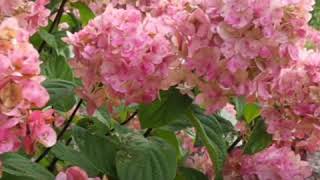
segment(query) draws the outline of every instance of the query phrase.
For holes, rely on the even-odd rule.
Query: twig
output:
[[[68,0],[63,0],[61,3],[56,16],[50,27],[48,31],[48,33],[50,33],[54,30],[55,26],[59,24],[62,16],[64,12],[64,7]],[[44,48],[46,44],[47,43],[43,40],[39,47],[38,51],[40,55],[41,52]]]
[[[54,170],[55,165],[58,161],[59,159],[56,157],[54,157],[54,158],[50,164],[47,169],[51,172]],[[71,137],[66,141],[65,145],[66,143],[66,147],[67,146],[71,143],[72,139]]]
[[[240,136],[230,145],[230,146],[227,151],[229,152],[227,153],[230,153],[242,139]]]
[[[144,134],[143,135],[144,137],[148,137],[152,131],[153,129],[152,128],[148,128]]]
[[[135,112],[130,115],[132,116],[127,117],[129,118],[124,121],[125,122],[120,123],[120,125],[124,125],[131,121],[136,115],[137,115],[138,111],[135,111]]]
[[[58,135],[57,140],[58,141],[62,138],[64,134],[70,125],[75,116],[83,101],[82,98],[78,103],[75,109],[74,110],[66,123],[63,128]],[[35,162],[39,162],[48,154],[52,147],[50,147],[46,149],[35,161]]]

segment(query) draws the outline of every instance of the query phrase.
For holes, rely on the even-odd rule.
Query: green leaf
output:
[[[260,107],[256,104],[246,104],[244,108],[244,117],[245,121],[249,124],[255,119],[260,116]]]
[[[221,135],[221,130],[217,124],[210,124],[215,121],[217,120],[213,120],[209,117],[204,115],[197,112],[193,113],[190,109],[190,111],[188,111],[188,116],[189,118],[196,130],[197,134],[207,149],[209,153],[210,157],[213,162],[214,166],[214,171],[216,175],[215,179],[220,180],[224,177],[222,175],[224,163],[227,154],[226,149],[226,144],[223,139]]]
[[[183,95],[179,93],[179,91],[175,89],[170,89],[172,90],[166,91],[161,93],[161,95],[160,99],[156,101],[151,104],[145,105],[141,105],[139,109],[138,114],[141,124],[142,128],[154,128],[163,126],[178,119],[180,117],[185,113],[190,105],[191,105],[192,101],[187,95]]]
[[[48,6],[48,8],[52,11],[57,10],[62,0],[51,0]]]
[[[184,167],[180,167],[177,172],[177,176],[176,176],[175,180],[209,180],[209,178],[201,172],[195,169],[191,168]]]
[[[74,91],[75,85],[71,82],[63,80],[53,79],[47,79],[43,84],[45,88],[46,88],[50,95],[50,100],[48,104],[49,105],[50,105],[55,109],[65,112],[69,111],[74,105],[76,102],[75,96],[74,95]]]
[[[153,133],[153,135],[161,138],[171,145],[175,148],[176,152],[177,159],[181,158],[183,156],[183,152],[179,142],[177,138],[175,133],[171,131],[167,130],[160,129],[156,129]]]
[[[272,135],[268,134],[266,131],[266,126],[263,120],[261,119],[259,119],[256,123],[256,124],[244,148],[244,152],[248,154],[253,154],[258,152],[268,147],[272,142]]]
[[[96,111],[94,116],[97,117],[98,120],[106,126],[110,128],[111,128],[112,124],[112,118],[108,111],[106,106],[104,106],[100,108]]]
[[[80,30],[81,28],[81,22],[76,18],[74,14],[70,13],[64,13],[64,14],[61,19],[61,22],[64,22],[68,24],[69,26],[69,30],[72,32],[76,32]]]
[[[194,107],[193,109],[193,113],[196,118],[199,119],[199,120],[205,131],[209,139],[218,146],[223,154],[226,155],[227,153],[227,146],[224,136],[224,130],[225,130],[221,124],[220,119],[217,119],[216,116],[209,116],[205,114],[203,110],[197,107]],[[197,133],[197,140],[201,140],[201,137],[199,133]]]
[[[54,176],[48,171],[43,167],[36,163],[31,162],[30,160],[16,153],[7,153],[0,156],[4,166],[3,169],[4,172],[15,176],[24,177],[36,180],[54,180]]]
[[[160,128],[162,129],[166,129],[172,131],[178,131],[188,128],[192,126],[190,122],[188,121],[188,117],[184,115],[181,116],[177,119],[173,121],[162,127]]]
[[[73,81],[74,77],[73,78],[73,73],[71,68],[64,57],[56,55],[55,53],[45,53],[47,54],[43,54],[42,59],[44,59],[45,60],[43,64],[41,66],[42,70],[42,74],[47,75],[45,76],[49,79],[58,79],[70,81]]]
[[[58,44],[56,39],[54,35],[50,34],[50,33],[43,29],[40,29],[38,32],[41,38],[51,47],[55,49],[59,48],[58,47]]]
[[[236,117],[239,121],[240,120],[243,118],[244,108],[246,103],[245,102],[245,98],[243,97],[234,97],[232,100],[234,105],[236,109],[237,115],[236,113]]]
[[[87,5],[81,2],[71,3],[72,7],[73,7],[79,10],[80,16],[80,20],[83,26],[87,25],[89,21],[95,17],[95,15]]]
[[[58,159],[69,162],[70,163],[73,165],[78,166],[85,170],[90,176],[97,176],[101,170],[96,167],[94,163],[82,153],[74,150],[72,148],[68,147],[61,143],[57,143],[51,150],[52,152]]]
[[[312,18],[310,22],[308,23],[311,25],[315,28],[318,29],[320,29],[320,0],[316,0],[315,2],[317,3],[313,6],[314,8],[312,12]]]
[[[176,160],[175,151],[173,147],[162,139],[153,137],[148,139],[144,138],[140,135],[129,134],[122,144],[122,148],[117,153],[116,158],[116,162],[117,172],[120,180],[173,180],[176,174],[176,168],[177,164]]]
[[[73,136],[79,148],[81,153],[82,153],[89,159],[90,159],[95,166],[104,173],[112,176],[116,176],[115,171],[116,173],[115,164],[115,158],[118,147],[117,143],[112,139],[109,137],[104,137],[90,134],[89,132],[84,129],[79,127],[75,127],[73,130]]]
[[[16,176],[11,174],[5,173],[3,173],[3,177],[2,175],[1,180],[35,180],[32,178],[30,178],[22,176]]]

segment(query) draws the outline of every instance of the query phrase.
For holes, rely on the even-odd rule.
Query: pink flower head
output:
[[[278,179],[287,180],[294,179],[298,180],[308,178],[312,174],[309,166],[307,162],[301,160],[300,156],[295,154],[290,148],[286,147],[277,148],[274,144],[272,146],[264,150],[253,155],[245,155],[241,150],[237,149],[232,152],[226,163],[224,175],[225,179],[229,180],[237,178],[241,178],[246,180],[255,179],[257,178],[263,180]]]
[[[90,22],[88,26],[81,31],[69,37],[67,41],[75,47],[76,57],[72,64],[74,68],[80,67],[84,70],[79,76],[84,79],[85,91],[81,92],[91,92],[90,87],[102,82],[106,97],[124,98],[127,103],[151,102],[157,97],[160,89],[163,89],[161,81],[165,81],[168,77],[168,72],[173,60],[174,54],[171,47],[171,43],[163,33],[159,31],[157,27],[161,27],[160,25],[151,23],[158,23],[150,19],[142,20],[142,14],[138,10],[133,8],[123,9],[118,9],[108,6],[105,12]],[[89,74],[95,74],[91,77]],[[91,96],[82,94],[82,96]],[[99,103],[95,106],[100,106]]]
[[[63,172],[61,172],[56,176],[56,180],[100,180],[100,178],[89,178],[86,172],[80,168],[76,166],[71,166],[73,167],[70,167]]]

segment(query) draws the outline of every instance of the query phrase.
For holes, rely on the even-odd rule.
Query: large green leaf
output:
[[[3,173],[3,177],[2,175],[1,180],[34,180],[34,179],[23,176],[16,176],[11,174],[5,173]]]
[[[91,134],[87,131],[84,129],[79,127],[75,127],[73,130],[73,136],[79,148],[81,153],[82,153],[89,159],[90,159],[95,166],[104,173],[112,176],[116,176],[115,171],[116,173],[115,164],[115,158],[118,147],[117,143],[110,137],[104,137],[96,135]]]
[[[50,34],[49,32],[44,29],[40,29],[38,32],[38,33],[40,36],[47,44],[48,45],[53,48],[56,49],[58,48],[58,44],[56,39],[54,35]]]
[[[216,123],[217,119],[212,119],[212,117],[202,114],[198,111],[192,112],[192,110],[191,109],[188,113],[189,118],[196,130],[197,134],[207,149],[209,153],[210,157],[213,162],[214,166],[214,170],[216,175],[216,179],[218,180],[222,179],[222,174],[224,163],[227,153],[226,143],[223,139],[222,134],[222,130],[218,123]]]
[[[176,153],[174,148],[163,140],[162,139],[153,137],[148,139],[144,138],[140,135],[129,134],[123,143],[119,152],[117,152],[116,158],[116,162],[117,172],[120,180],[173,180],[176,174],[176,168],[177,164],[175,155]]]
[[[50,52],[45,52],[44,54],[43,52],[42,58],[44,61],[45,62],[41,65],[42,73],[43,74],[49,79],[58,79],[70,81],[73,81],[74,77],[73,78],[73,73],[71,68],[64,57],[63,56],[59,56],[54,52],[48,53]]]
[[[153,131],[153,136],[156,136],[161,138],[166,141],[166,142],[170,144],[175,148],[176,152],[177,159],[181,158],[183,155],[182,149],[180,145],[180,143],[176,136],[176,134],[172,131],[167,130],[163,129],[157,129]]]
[[[315,3],[314,8],[312,12],[312,18],[310,22],[309,21],[310,25],[311,25],[317,29],[320,29],[320,0],[316,0],[316,5]]]
[[[4,172],[15,176],[22,177],[27,177],[24,179],[44,180],[53,180],[54,176],[48,171],[43,167],[36,163],[31,162],[30,160],[16,153],[7,153],[0,156],[4,166],[3,169]]]
[[[236,109],[237,115],[236,113],[236,117],[239,121],[240,120],[244,117],[243,116],[245,105],[245,98],[241,96],[242,97],[234,97],[232,100],[234,105]]]
[[[70,147],[68,147],[61,143],[57,143],[51,150],[51,151],[58,159],[69,162],[70,164],[81,167],[83,169],[91,176],[96,176],[100,173],[98,172],[103,172],[102,170],[97,167],[96,166],[92,160],[87,157],[82,153],[75,150]]]
[[[106,126],[110,128],[113,126],[112,122],[112,118],[108,111],[106,106],[104,106],[100,108],[95,112],[94,116],[98,119],[96,120],[98,120]]]
[[[220,123],[223,121],[221,119],[217,119],[216,116],[211,116],[204,114],[204,111],[199,108],[195,107],[193,109],[194,116],[199,120],[205,131],[210,140],[218,146],[223,154],[226,154],[227,152],[227,145],[225,140],[224,139],[224,130],[227,128],[224,128],[224,124]],[[197,133],[197,137],[198,139],[199,137],[202,142],[201,138],[200,133]]]
[[[255,119],[260,116],[260,107],[256,104],[246,104],[244,108],[244,112],[243,113],[245,121],[249,124]]]
[[[161,93],[161,95],[160,99],[156,101],[151,104],[143,105],[140,106],[138,113],[142,128],[154,128],[163,126],[178,119],[179,118],[184,115],[190,105],[191,105],[192,101],[187,95],[183,95],[179,93],[179,91],[175,89],[170,89],[172,90],[166,91]]]
[[[177,176],[176,176],[175,180],[208,180],[210,179],[201,172],[195,169],[191,168],[184,167],[180,167],[177,172]]]
[[[83,26],[87,25],[89,21],[95,17],[95,15],[88,6],[84,3],[81,2],[71,3],[72,7],[73,7],[79,10],[80,16],[80,20]]]
[[[69,30],[72,32],[76,32],[80,30],[81,28],[81,23],[76,17],[73,13],[69,12],[70,13],[64,13],[64,14],[61,18],[61,22],[64,22],[68,24],[69,26]]]
[[[256,124],[244,148],[244,152],[248,154],[253,154],[258,152],[264,149],[269,146],[272,142],[272,136],[266,132],[266,126],[263,120],[261,119],[259,119],[256,123]]]
[[[55,109],[65,112],[69,111],[74,105],[76,102],[74,91],[75,85],[71,82],[63,80],[53,79],[47,79],[43,84],[45,88],[46,88],[50,95],[50,100],[48,104],[52,106]]]

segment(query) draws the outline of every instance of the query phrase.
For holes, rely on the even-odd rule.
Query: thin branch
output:
[[[146,137],[148,137],[151,133],[153,129],[152,128],[148,128],[144,134],[143,136]]]
[[[81,105],[83,101],[82,98],[78,103],[76,107],[72,113],[68,120],[61,131],[60,132],[57,137],[57,141],[59,141],[63,136],[66,131],[70,125],[75,116]],[[39,162],[48,154],[52,147],[50,147],[46,149],[35,161],[35,162]]]
[[[138,111],[135,111],[135,112],[130,115],[132,116],[127,117],[129,118],[124,121],[125,122],[120,123],[120,125],[126,125],[128,123],[137,115]]]
[[[61,3],[56,16],[54,20],[49,28],[48,33],[52,33],[52,32],[56,26],[60,23],[61,18],[64,12],[64,7],[68,0],[63,0]],[[40,55],[41,52],[44,48],[46,44],[47,43],[43,40],[39,47],[38,51]]]
[[[53,171],[56,164],[59,160],[57,157],[54,157],[54,158],[50,164],[47,169],[51,172]],[[67,146],[71,143],[72,139],[71,137],[66,141],[65,145],[66,143],[66,147]]]
[[[229,154],[237,145],[237,144],[243,139],[239,136],[230,146],[227,151],[228,151]]]

